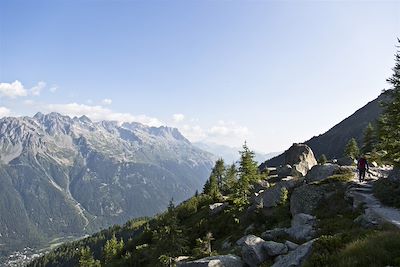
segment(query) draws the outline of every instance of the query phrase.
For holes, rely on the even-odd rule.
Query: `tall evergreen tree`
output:
[[[237,170],[235,164],[233,164],[226,168],[223,181],[222,187],[222,191],[224,194],[228,194],[231,193],[231,192],[238,180],[237,177]]]
[[[386,80],[393,87],[386,91],[391,97],[390,101],[383,104],[384,109],[381,117],[378,124],[379,126],[379,148],[386,152],[385,159],[396,167],[400,167],[400,50],[398,50],[395,56],[395,65],[393,69],[393,76]],[[400,39],[398,39],[399,45],[400,43]],[[396,47],[400,49],[400,45]]]
[[[248,203],[248,198],[252,184],[260,180],[262,176],[259,172],[257,163],[254,159],[255,153],[249,149],[246,142],[243,146],[243,150],[239,152],[241,156],[239,163],[238,176],[239,178],[234,190],[234,202],[239,205],[243,205]]]
[[[216,161],[216,162],[212,172],[216,177],[219,189],[220,188],[222,187],[223,179],[225,171],[225,164],[223,159],[221,158]]]
[[[345,156],[352,158],[350,159],[355,159],[359,156],[360,152],[357,142],[355,139],[356,138],[351,138],[347,144],[345,150]]]
[[[104,246],[103,251],[103,255],[105,264],[108,264],[112,262],[112,260],[122,252],[124,245],[124,243],[122,239],[119,241],[116,239],[115,234],[109,241],[108,239],[106,243]]]
[[[80,250],[80,254],[79,265],[81,267],[99,267],[101,266],[100,261],[96,260],[94,260],[93,255],[89,247],[85,247]]]
[[[362,153],[364,153],[364,154],[372,152],[374,148],[376,143],[376,139],[375,132],[373,125],[370,123],[369,123],[364,132],[363,144],[362,149]]]

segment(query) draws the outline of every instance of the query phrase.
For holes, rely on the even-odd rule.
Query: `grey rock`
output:
[[[296,249],[300,246],[299,245],[290,241],[285,241],[284,245],[285,244],[288,248],[290,252],[291,251]]]
[[[268,256],[273,257],[284,254],[288,253],[288,247],[284,244],[272,241],[266,241],[263,245],[263,247],[266,251]]]
[[[317,164],[314,154],[310,147],[304,144],[298,144],[294,143],[285,153],[285,164],[292,166],[292,176],[305,176],[310,169]]]
[[[311,184],[307,184],[302,186],[295,188],[291,196],[290,203],[290,209],[292,216],[294,216],[299,213],[313,214],[315,209],[318,205],[320,201],[324,198],[325,192],[326,194],[325,186],[321,185],[321,186]]]
[[[320,165],[315,165],[307,174],[305,178],[308,183],[316,181],[320,181],[325,179],[334,174],[339,170],[339,166],[340,165],[327,163],[328,164]]]
[[[285,228],[276,228],[274,229],[265,231],[262,235],[261,235],[263,239],[268,240],[275,240],[279,238],[283,237],[287,235],[286,230]]]
[[[252,235],[249,235],[242,238],[237,241],[237,245],[241,247],[242,258],[245,262],[247,264],[251,267],[256,267],[267,259],[267,256],[263,248],[264,240],[256,236]]]
[[[272,266],[273,267],[297,267],[302,265],[306,259],[310,256],[315,240],[312,240],[308,242],[303,244],[296,249],[292,251],[290,251],[287,255],[277,258],[275,262]]]
[[[215,215],[218,214],[224,210],[228,205],[228,203],[215,203],[210,205],[209,206],[209,210],[211,215]]]
[[[257,207],[270,208],[275,207],[279,205],[281,201],[281,198],[282,190],[287,189],[285,190],[290,190],[304,183],[302,178],[288,177],[286,177],[274,185],[264,190],[259,192],[252,200],[252,204],[259,206]]]
[[[307,241],[312,239],[316,234],[315,228],[316,224],[316,219],[314,216],[307,214],[299,213],[301,214],[296,214],[293,218],[291,223],[291,227],[286,230],[286,233],[293,238],[297,240],[305,240]]]
[[[176,267],[240,267],[244,266],[244,264],[242,260],[238,257],[234,255],[221,255],[219,256],[208,257],[194,261],[182,263],[178,263]]]

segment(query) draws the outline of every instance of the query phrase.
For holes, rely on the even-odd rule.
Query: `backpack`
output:
[[[362,158],[361,158],[358,163],[358,169],[366,169],[367,162],[366,159]]]

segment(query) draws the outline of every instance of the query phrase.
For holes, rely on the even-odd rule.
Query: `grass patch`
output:
[[[374,183],[373,192],[376,197],[385,205],[400,208],[400,183],[394,182],[387,179],[380,179]]]
[[[394,232],[385,232],[375,233],[359,239],[350,243],[340,252],[336,266],[353,266],[351,267],[362,266],[400,266],[400,231]]]

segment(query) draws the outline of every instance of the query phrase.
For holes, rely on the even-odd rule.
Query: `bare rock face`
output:
[[[285,153],[285,165],[289,165],[292,166],[292,176],[305,176],[308,172],[313,166],[317,165],[317,160],[316,160],[313,152],[310,147],[304,144],[300,144],[294,143]]]

